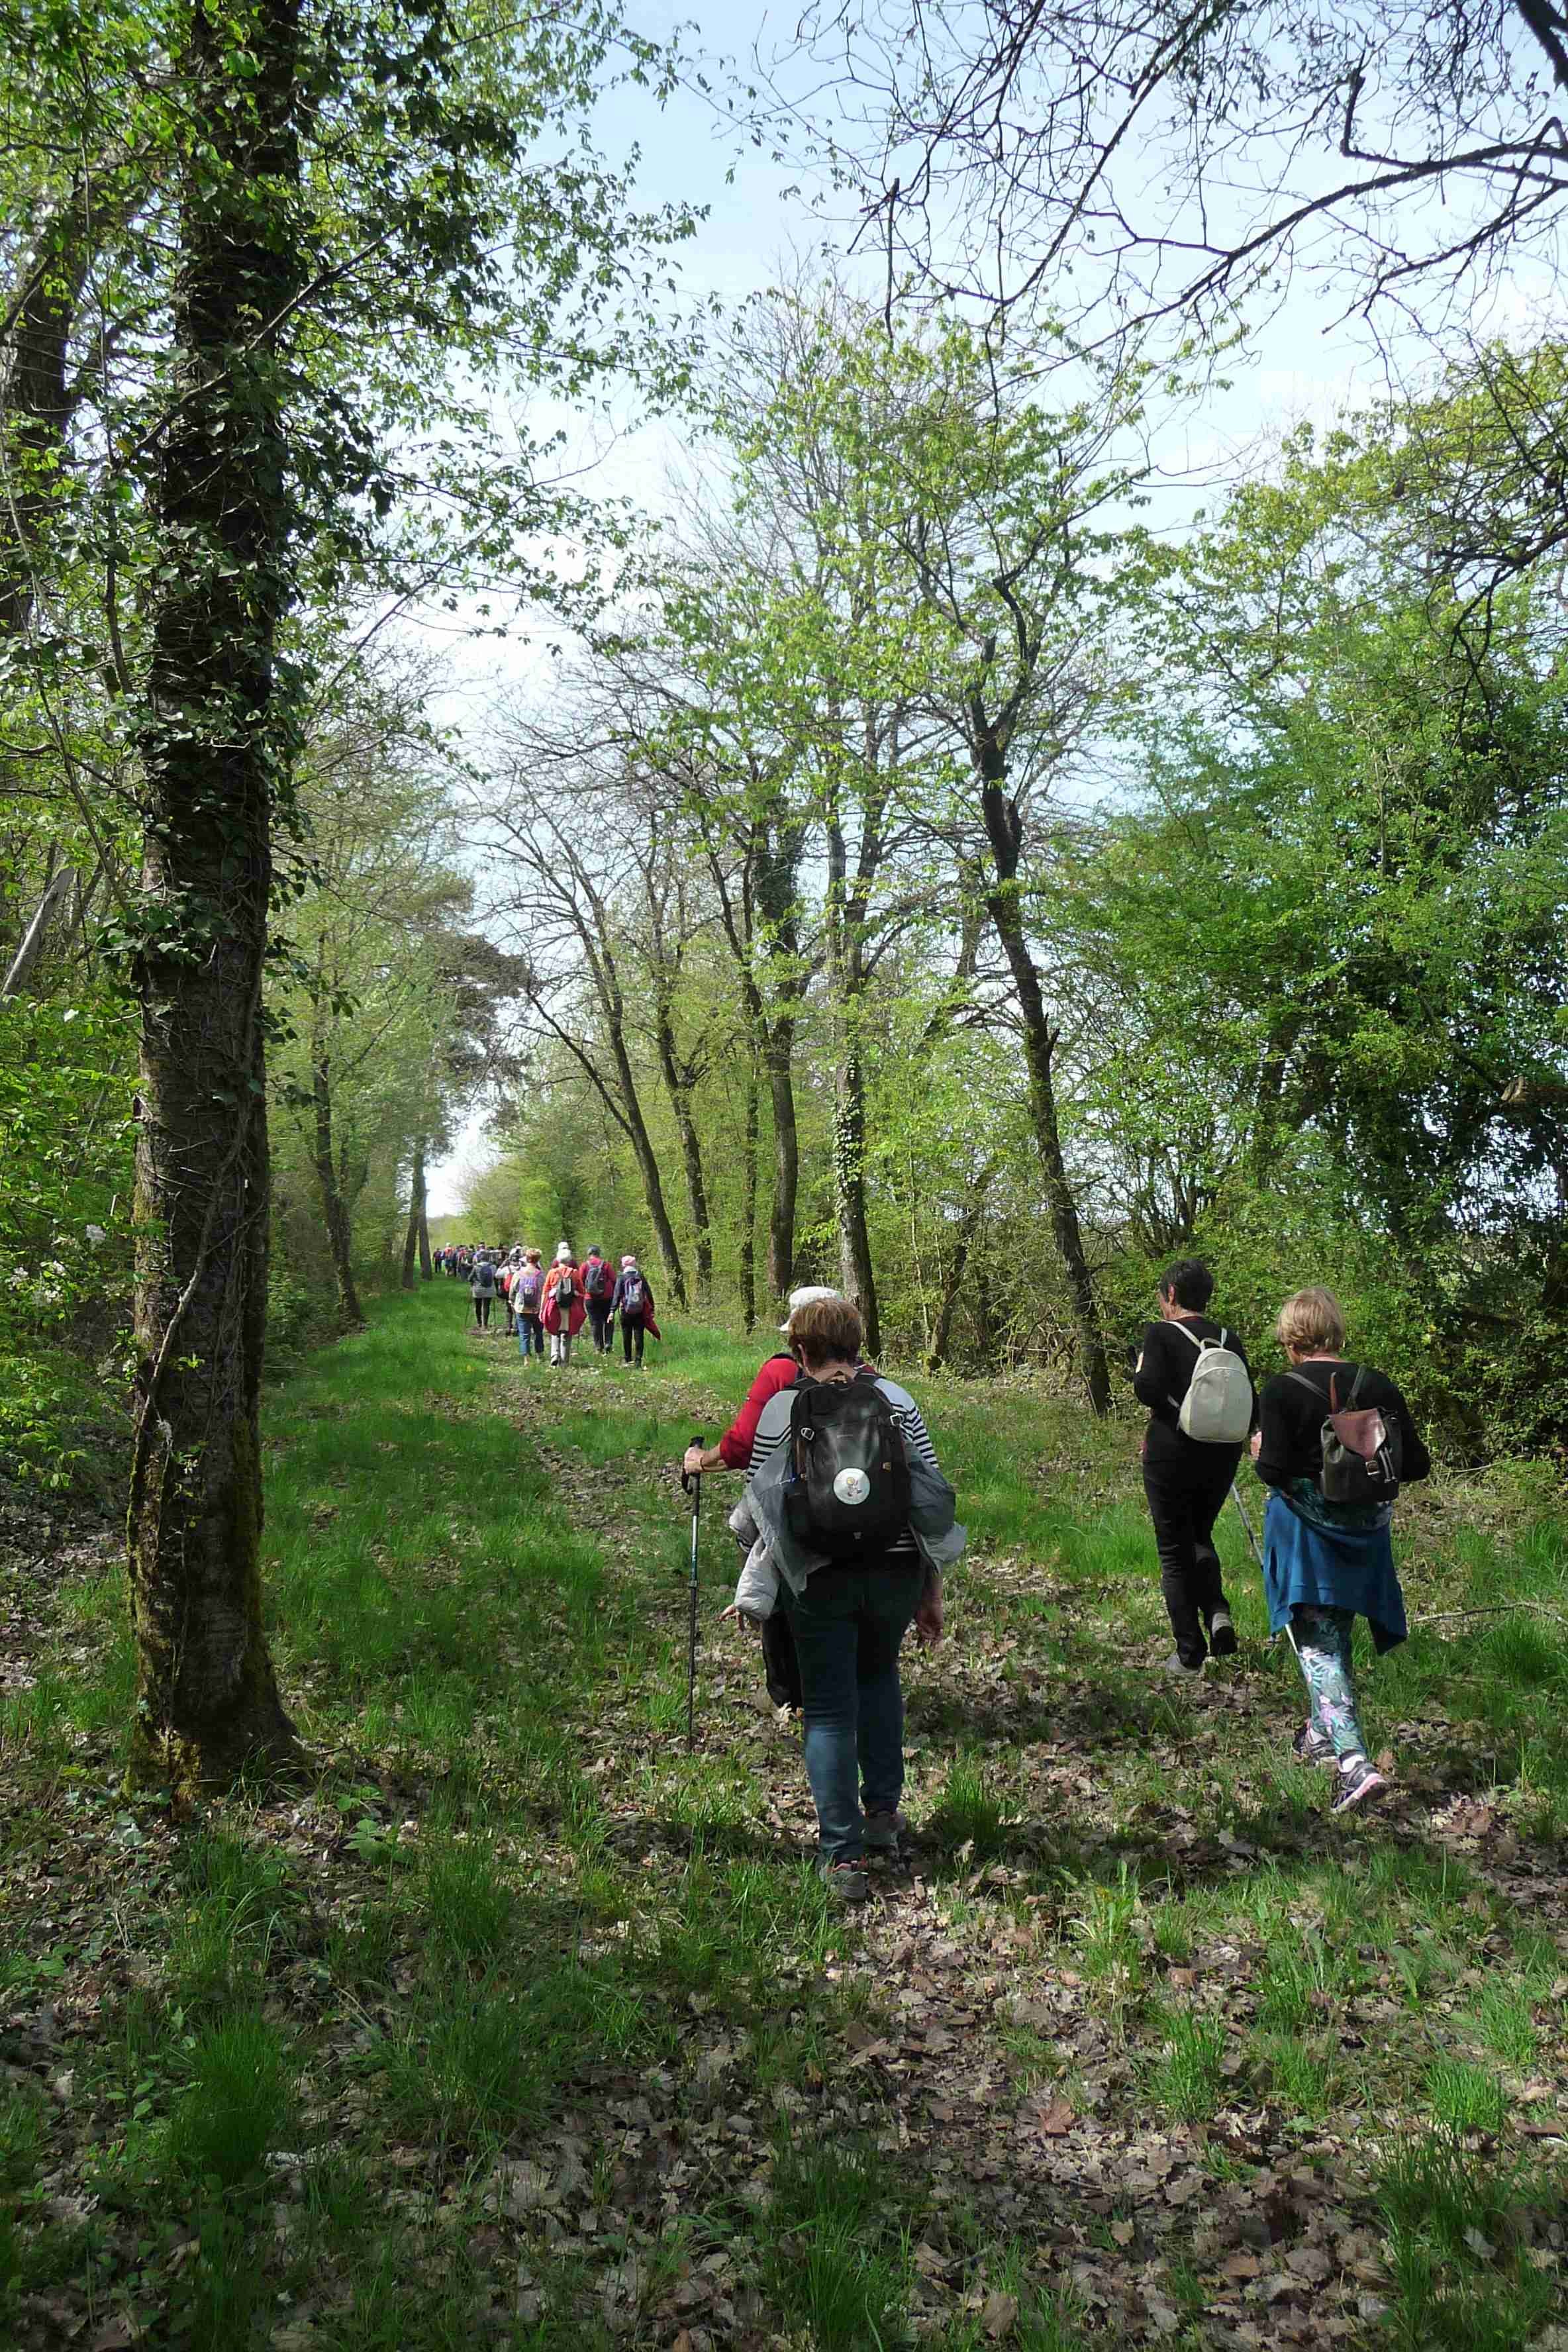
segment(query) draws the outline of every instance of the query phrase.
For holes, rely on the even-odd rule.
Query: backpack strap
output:
[[[1212,1343],[1196,1334],[1186,1322],[1177,1319],[1174,1326],[1183,1332],[1201,1353]],[[1222,1345],[1225,1336],[1222,1332]]]
[[[1288,1380],[1307,1390],[1324,1412],[1331,1412],[1337,1409],[1333,1405],[1331,1394],[1327,1399],[1318,1389],[1315,1382],[1300,1371],[1292,1370],[1283,1376]]]

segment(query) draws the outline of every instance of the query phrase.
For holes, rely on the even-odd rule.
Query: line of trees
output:
[[[1506,509],[1513,454],[1495,401],[1499,362],[1457,371],[1420,404],[1369,412],[1321,441],[1303,433],[1176,546],[1152,534],[1143,505],[1148,401],[1181,396],[1143,372],[1041,352],[1008,363],[952,321],[898,327],[836,289],[803,286],[757,304],[707,388],[705,492],[629,581],[615,631],[590,631],[547,707],[513,713],[474,815],[495,845],[495,936],[523,957],[531,1055],[506,1156],[474,1196],[488,1226],[603,1225],[647,1238],[679,1303],[730,1297],[749,1323],[795,1278],[829,1276],[859,1302],[872,1347],[974,1366],[1043,1360],[1103,1410],[1162,1260],[1198,1249],[1220,1265],[1232,1314],[1260,1330],[1285,1285],[1330,1278],[1348,1293],[1359,1328],[1461,1445],[1545,1442],[1567,1425],[1568,1387],[1552,1375],[1566,1306],[1568,765],[1560,605],[1542,569],[1500,586],[1452,553],[1482,497]],[[1510,360],[1535,409],[1551,400],[1563,354],[1553,345]],[[574,1192],[551,1189],[568,1132]]]

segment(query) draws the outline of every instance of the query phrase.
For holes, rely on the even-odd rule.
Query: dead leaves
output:
[[[1015,2295],[997,2290],[986,2296],[980,2314],[981,2327],[991,2342],[1001,2343],[1013,2334],[1018,2316],[1018,2301]]]

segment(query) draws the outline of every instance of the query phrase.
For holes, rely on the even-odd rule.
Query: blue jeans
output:
[[[818,1815],[820,1855],[826,1863],[859,1861],[863,1851],[863,1819],[857,1784],[868,1807],[896,1809],[903,1786],[903,1701],[897,1664],[902,1638],[916,1612],[924,1578],[923,1565],[818,1570],[798,1598],[783,1587],[780,1595],[794,1633],[802,1683],[805,1764]]]
[[[517,1317],[517,1324],[520,1355],[525,1359],[532,1352],[543,1356],[543,1329],[539,1315],[520,1312]]]

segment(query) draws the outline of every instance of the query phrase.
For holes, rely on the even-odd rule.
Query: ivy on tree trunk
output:
[[[152,583],[151,660],[141,740],[145,847],[132,970],[141,1009],[135,1433],[128,1519],[129,1568],[138,1676],[132,1772],[174,1782],[226,1780],[246,1765],[279,1766],[298,1755],[267,1648],[261,1616],[259,1399],[268,1268],[268,1155],[261,992],[268,934],[273,810],[287,786],[293,741],[288,698],[276,677],[279,629],[290,600],[291,500],[286,458],[281,323],[305,279],[299,219],[297,0],[247,0],[218,18],[197,1],[175,68],[184,84],[173,372],[147,501],[160,558]]]

